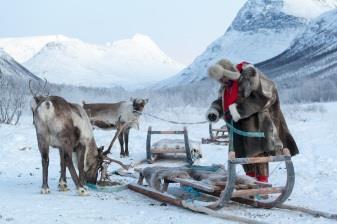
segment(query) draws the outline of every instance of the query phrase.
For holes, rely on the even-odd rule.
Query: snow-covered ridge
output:
[[[50,82],[55,83],[97,87],[110,87],[118,85],[128,88],[141,88],[158,81],[169,77],[180,71],[184,66],[169,57],[147,36],[140,34],[136,34],[131,39],[127,39],[114,42],[110,44],[102,45],[89,44],[77,39],[69,39],[66,41],[56,41],[47,43],[43,48],[24,64],[28,68],[35,74],[41,77],[47,78]]]
[[[39,80],[39,78],[33,74],[28,70],[16,61],[8,54],[1,48],[0,49],[0,76],[4,75],[21,79],[32,79]]]
[[[26,61],[32,57],[39,51],[48,43],[54,41],[66,41],[73,40],[73,39],[66,37],[62,35],[49,35],[47,36],[42,36],[26,37],[4,38],[0,38],[0,48],[2,48],[9,54],[17,61],[20,63],[22,63]]]
[[[236,17],[224,35],[220,37],[208,46],[204,52],[193,61],[193,63],[175,76],[161,82],[153,88],[166,88],[182,85],[187,85],[207,78],[207,69],[209,66],[222,58],[228,58],[234,62],[247,61],[253,63],[257,63],[267,60],[276,56],[287,50],[297,36],[304,32],[311,20],[322,13],[337,8],[337,0],[248,0],[238,13]]]
[[[308,81],[316,79],[327,80],[327,78],[334,79],[337,69],[337,64],[336,60],[337,54],[337,9],[328,12],[313,21],[303,33],[297,37],[289,48],[285,52],[278,56],[260,64],[258,66],[263,70],[271,77],[277,81],[287,83],[287,86],[302,85]]]
[[[284,0],[283,11],[287,14],[288,14],[299,17],[310,19],[316,18],[317,17],[323,13],[337,7],[337,1],[335,0],[309,0],[311,1],[305,0]]]

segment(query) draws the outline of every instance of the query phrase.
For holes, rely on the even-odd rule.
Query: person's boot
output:
[[[268,176],[261,175],[257,175],[257,177],[256,177],[258,181],[266,183],[268,183]],[[260,194],[256,195],[256,199],[258,200],[260,199],[265,200],[269,198],[269,196],[267,195],[258,195]]]

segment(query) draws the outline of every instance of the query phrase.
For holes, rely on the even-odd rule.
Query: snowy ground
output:
[[[57,191],[57,187],[59,175],[59,156],[57,150],[52,149],[50,154],[49,183],[51,194],[43,195],[39,194],[41,183],[41,161],[37,146],[36,138],[31,116],[27,115],[22,120],[20,125],[14,126],[0,125],[0,223],[105,223],[210,223],[224,223],[224,221],[206,215],[198,214],[172,206],[161,206],[161,203],[129,190],[112,193],[103,193],[92,191],[88,197],[77,196],[73,183],[69,178],[70,191],[64,193]],[[328,212],[337,213],[337,168],[336,164],[337,134],[337,103],[327,103],[329,104],[285,106],[284,108],[289,126],[299,146],[301,154],[293,158],[296,172],[296,181],[295,188],[287,203],[294,205],[299,205]],[[300,213],[280,211],[275,209],[271,210],[257,209],[234,205],[221,210],[238,215],[270,223],[334,223],[333,221],[322,218],[315,218]],[[126,163],[134,162],[145,158],[145,143],[147,127],[151,124],[156,130],[177,129],[182,127],[153,120],[142,118],[141,130],[132,130],[130,143],[131,153],[130,159],[122,159]],[[202,145],[203,157],[198,163],[205,165],[210,165],[214,163],[226,163],[226,147],[214,145]],[[185,121],[204,120],[203,109],[186,108],[167,111],[160,114],[164,118]],[[191,139],[200,141],[201,137],[207,137],[208,129],[207,125],[188,126]],[[113,133],[101,131],[94,131],[99,145],[108,145]],[[277,164],[271,168],[272,175],[271,182],[280,182],[285,171]],[[117,143],[114,148],[112,157],[119,158],[119,148]],[[130,179],[122,179],[116,176],[115,178],[125,182],[134,180]]]

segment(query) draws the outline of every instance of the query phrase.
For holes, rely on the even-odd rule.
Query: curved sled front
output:
[[[283,203],[285,201],[286,201],[291,194],[294,186],[295,180],[295,174],[293,164],[291,160],[291,156],[288,149],[283,149],[283,155],[277,156],[262,157],[244,158],[235,158],[235,152],[229,152],[228,169],[228,180],[225,188],[222,192],[220,196],[219,201],[207,207],[215,208],[218,207],[222,207],[231,200],[241,203],[256,207],[265,208],[271,208]],[[271,162],[281,162],[284,161],[286,166],[287,174],[287,178],[285,187],[265,187],[257,189],[241,190],[235,190],[236,172],[236,164],[251,164]],[[264,202],[253,199],[249,198],[257,195],[261,195],[276,194],[279,193],[280,195],[272,201]]]

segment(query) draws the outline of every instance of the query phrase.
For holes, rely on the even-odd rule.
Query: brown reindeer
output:
[[[34,125],[35,125],[38,144],[42,159],[43,179],[42,189],[41,193],[45,194],[49,193],[48,178],[49,152],[49,146],[58,148],[60,153],[61,173],[59,181],[59,190],[64,191],[68,190],[66,180],[66,167],[67,167],[80,195],[87,195],[88,191],[84,187],[85,182],[96,184],[98,173],[105,159],[111,162],[116,162],[123,166],[120,162],[106,157],[103,153],[103,147],[97,148],[89,118],[81,106],[77,104],[70,103],[58,96],[34,96],[31,102],[31,108],[33,112]],[[77,164],[79,175],[77,175],[73,162],[73,157],[77,160]]]
[[[130,101],[120,101],[122,102],[107,104],[109,103],[89,104],[83,102],[83,107],[90,119],[92,125],[105,130],[113,129],[117,129],[117,132],[122,132],[118,137],[121,149],[120,153],[121,157],[129,156],[128,141],[129,143],[129,132],[132,127],[139,129],[138,122],[139,117],[145,106],[148,102],[148,99],[132,99],[131,97]],[[125,126],[124,123],[130,123]],[[122,131],[121,128],[125,128]],[[125,151],[124,148],[124,143],[125,145]]]

